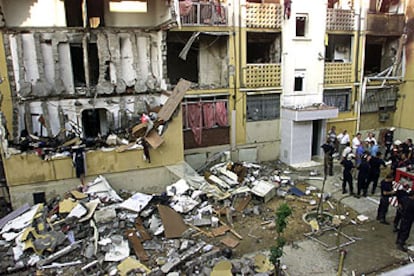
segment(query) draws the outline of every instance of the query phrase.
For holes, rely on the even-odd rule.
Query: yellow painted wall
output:
[[[0,92],[2,99],[0,108],[7,120],[7,128],[12,136],[12,127],[13,109],[11,93],[10,86],[8,78],[7,70],[7,66],[4,48],[3,36],[3,32],[0,31],[0,74],[1,83],[0,84]]]
[[[182,114],[181,116],[181,110],[178,116],[174,117],[167,129],[163,137],[165,141],[159,148],[150,150],[151,164],[143,160],[143,150],[134,150],[118,153],[115,151],[105,152],[98,150],[92,151],[88,151],[86,155],[87,171],[87,176],[128,171],[146,168],[152,168],[174,164],[183,160]],[[22,154],[18,155],[14,155],[4,161],[5,172],[9,186],[13,186],[41,182],[66,179],[76,177],[71,158],[66,158],[59,160],[53,160],[49,161],[41,160],[36,154]]]
[[[393,126],[393,112],[389,112],[390,116],[388,120],[384,122],[380,122],[379,119],[379,114],[378,112],[374,112],[372,113],[367,113],[361,114],[361,120],[360,129],[363,130],[371,130],[387,128],[388,127]]]
[[[394,116],[394,126],[400,128],[410,129],[414,129],[414,109],[412,103],[414,103],[414,59],[411,59],[408,63],[406,69],[405,83],[400,86],[400,91],[399,93],[400,97],[397,103],[397,109]]]

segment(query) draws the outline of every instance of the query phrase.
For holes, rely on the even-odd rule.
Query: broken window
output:
[[[367,36],[366,41],[365,53],[364,70],[364,75],[369,75],[379,73],[389,68],[393,65],[397,58],[397,51],[398,47],[399,39],[398,37],[391,37]]]
[[[338,108],[339,112],[341,112],[350,111],[351,103],[351,99],[352,93],[351,89],[328,89],[330,90],[325,90],[323,96],[323,102],[329,106],[334,106]]]
[[[177,84],[180,78],[183,78],[192,82],[198,83],[198,71],[199,61],[198,57],[199,53],[199,43],[197,38],[187,49],[185,59],[179,58],[180,54],[187,42],[190,37],[191,33],[181,34],[174,32],[168,32],[167,53],[167,67],[168,77],[171,84]]]
[[[366,113],[382,111],[396,111],[396,106],[398,91],[398,87],[384,87],[386,88],[371,89],[367,89],[364,100],[361,104],[361,113]]]
[[[296,17],[296,37],[305,37],[307,33],[307,25],[308,15],[306,14],[298,14]]]
[[[83,7],[82,9],[83,4],[83,0],[65,0],[64,3],[65,9],[66,23],[67,27],[83,27]]]
[[[100,26],[104,26],[104,0],[92,0],[86,1],[86,10],[84,11],[84,0],[65,0],[64,3],[65,9],[66,23],[67,27],[81,27],[88,26],[94,28]],[[84,22],[84,12],[87,12],[87,23]]]
[[[183,78],[198,84],[201,87],[209,88],[228,87],[228,60],[227,56],[228,42],[228,38],[227,33],[209,34],[204,34],[197,32],[169,32],[167,39],[167,55],[166,59],[167,65],[167,74],[170,84],[177,84],[179,79]]]
[[[261,94],[247,95],[246,108],[246,116],[248,122],[270,120],[272,120],[280,118],[280,94],[273,93],[271,94]]]
[[[401,0],[370,0],[369,7],[369,12],[376,13],[386,13],[395,12],[399,8]]]
[[[261,33],[247,32],[247,63],[280,63],[281,43],[280,35],[276,33]]]
[[[74,83],[75,87],[82,87],[86,86],[85,74],[84,63],[84,58],[83,49],[81,44],[73,43],[71,44],[70,45],[70,50],[72,67],[72,71],[74,80]]]
[[[186,149],[190,148],[210,146],[214,145],[227,144],[229,141],[228,128],[229,130],[228,115],[228,95],[223,95],[221,96],[205,96],[187,97],[182,100],[184,140],[184,145]]]
[[[351,62],[351,56],[352,36],[350,35],[329,35],[328,40],[328,45],[326,46],[325,55],[325,61],[328,62]]]
[[[98,51],[97,44],[95,43],[89,43],[88,53],[89,75],[90,85],[94,86],[98,84],[99,74],[99,64]]]
[[[296,71],[295,69],[294,86],[294,91],[299,92],[299,91],[303,91],[304,87],[304,82],[306,70],[304,69],[297,69]]]
[[[101,27],[105,26],[104,21],[104,7],[105,5],[104,0],[90,0],[86,2],[87,4],[87,10],[88,22],[87,22],[89,27],[94,28]]]
[[[99,135],[107,135],[109,130],[108,125],[108,119],[107,121],[109,111],[103,108],[98,108],[96,109],[87,109],[83,110],[81,115],[82,117],[83,134],[85,138],[92,137],[96,137]]]

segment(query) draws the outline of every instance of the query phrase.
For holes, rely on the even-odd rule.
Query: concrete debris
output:
[[[228,160],[218,164],[209,164],[211,168],[203,172],[204,178],[185,163],[167,167],[179,178],[176,182],[166,186],[165,192],[158,194],[146,194],[135,191],[115,191],[105,177],[99,176],[86,185],[86,189],[70,190],[62,198],[58,196],[46,203],[33,206],[26,205],[12,212],[0,221],[1,230],[0,255],[4,260],[0,265],[0,272],[19,271],[23,270],[33,273],[38,269],[46,270],[54,275],[65,269],[71,274],[81,273],[85,275],[163,275],[246,275],[265,274],[272,270],[266,257],[259,256],[233,260],[233,249],[239,245],[244,237],[234,229],[239,217],[252,216],[261,217],[263,222],[259,227],[272,234],[275,230],[274,215],[264,215],[269,212],[262,205],[272,199],[295,200],[311,205],[322,199],[333,209],[336,203],[328,201],[330,194],[317,192],[315,187],[301,185],[294,173],[289,172],[289,176],[282,175],[280,170],[270,169],[264,165],[242,162],[232,162]],[[251,228],[246,238],[260,242],[262,235],[256,233]],[[334,221],[338,227],[344,219],[335,216]],[[311,223],[314,231],[319,231],[319,225]],[[114,137],[110,137],[114,141],[120,142]],[[293,187],[295,179],[298,183]],[[169,117],[168,111],[164,116]]]

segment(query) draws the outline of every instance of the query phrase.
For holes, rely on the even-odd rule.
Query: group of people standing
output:
[[[336,130],[334,125],[328,133],[327,142],[321,146],[325,153],[325,173],[328,175],[333,175],[333,157],[335,154],[343,167],[342,188],[343,195],[348,192],[358,198],[362,195],[366,197],[368,193],[369,186],[372,182],[371,193],[374,194],[376,190],[381,171],[381,167],[386,167],[385,161],[382,159],[382,155],[374,133],[369,132],[366,138],[363,141],[361,133],[357,133],[353,139],[351,140],[347,130],[343,130],[343,132],[336,136]],[[356,194],[354,191],[353,181],[354,177],[354,169],[356,169],[357,187]]]
[[[395,128],[391,128],[387,129],[382,138],[382,143],[384,147],[384,160],[374,133],[369,132],[366,138],[362,139],[361,133],[357,133],[351,141],[348,131],[344,130],[338,136],[334,125],[328,133],[326,143],[322,145],[325,155],[325,175],[333,175],[333,159],[336,155],[343,168],[342,185],[342,194],[349,193],[359,199],[361,195],[366,197],[371,183],[371,193],[375,194],[381,172],[381,167],[386,167],[388,162],[391,163],[390,172],[380,183],[381,196],[377,214],[377,219],[380,223],[389,224],[386,220],[386,215],[390,204],[395,203],[396,209],[396,215],[393,222],[394,232],[398,232],[396,242],[397,248],[403,251],[407,251],[406,242],[409,236],[412,225],[414,221],[414,190],[411,190],[412,186],[407,183],[398,183],[394,181],[396,169],[400,167],[405,167],[410,171],[414,166],[414,148],[411,137],[402,142],[399,140],[394,140],[394,134]],[[353,180],[356,175],[357,189],[354,193]]]

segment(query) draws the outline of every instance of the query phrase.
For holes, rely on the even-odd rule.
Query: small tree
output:
[[[277,236],[276,241],[276,245],[270,247],[270,255],[269,259],[271,263],[275,266],[275,275],[280,276],[280,259],[283,254],[283,248],[286,243],[285,239],[282,235],[284,231],[287,226],[287,221],[288,217],[292,214],[292,210],[287,203],[282,203],[278,208],[275,213],[276,216],[275,221]]]

